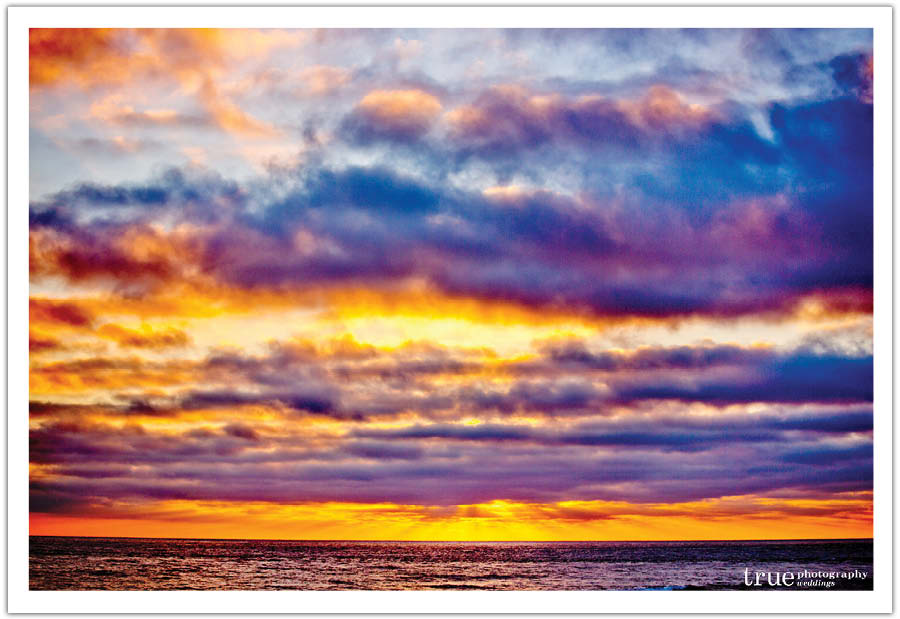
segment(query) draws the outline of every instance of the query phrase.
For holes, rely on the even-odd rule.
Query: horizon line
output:
[[[178,537],[116,536],[76,535],[42,535],[29,533],[29,538],[42,537],[55,538],[104,539],[123,539],[132,540],[137,539],[158,540],[201,541],[262,541],[285,542],[330,542],[385,543],[545,543],[549,544],[568,543],[650,543],[673,542],[793,542],[816,541],[874,541],[874,537],[814,538],[767,538],[745,539],[665,539],[643,540],[588,539],[582,540],[527,540],[523,539],[515,540],[442,540],[388,539],[383,540],[371,539],[333,539],[271,538],[212,538]]]

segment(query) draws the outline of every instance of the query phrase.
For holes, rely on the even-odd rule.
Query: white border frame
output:
[[[174,7],[63,7],[7,7],[7,95],[8,251],[7,312],[8,345],[7,488],[7,611],[11,613],[127,612],[292,613],[491,613],[699,613],[726,612],[831,613],[892,612],[892,315],[892,109],[892,7],[490,7]],[[873,28],[875,66],[874,258],[875,262],[874,421],[874,591],[805,591],[801,594],[722,591],[664,593],[631,591],[525,592],[425,592],[421,591],[281,592],[28,592],[28,447],[28,362],[27,331],[28,265],[28,27],[273,27],[431,27],[452,28],[535,27],[699,27],[703,28],[798,27]]]

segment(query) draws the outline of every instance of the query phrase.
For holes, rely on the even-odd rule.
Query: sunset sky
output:
[[[227,538],[545,540],[840,538],[872,536],[873,63],[871,30],[123,30],[30,30],[29,436],[31,534]]]

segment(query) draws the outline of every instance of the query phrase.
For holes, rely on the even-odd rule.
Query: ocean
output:
[[[33,590],[568,590],[825,590],[872,590],[873,540],[712,541],[692,542],[376,542],[96,538],[30,536],[29,587]]]

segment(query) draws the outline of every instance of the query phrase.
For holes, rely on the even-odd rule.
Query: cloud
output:
[[[29,37],[30,70],[32,87],[46,87],[65,82],[73,82],[84,88],[129,82],[142,78],[171,78],[188,81],[203,73],[223,68],[227,62],[239,58],[264,54],[275,48],[301,46],[308,36],[304,31],[221,29],[120,29],[32,28]]]
[[[138,357],[94,357],[31,363],[32,393],[90,393],[97,389],[113,390],[125,404],[117,408],[99,407],[111,416],[190,416],[203,411],[227,411],[240,416],[259,409],[278,419],[324,418],[357,424],[414,417],[442,422],[470,415],[491,419],[525,416],[545,422],[601,417],[613,419],[624,413],[671,410],[673,403],[723,412],[736,405],[864,405],[872,401],[872,358],[811,353],[803,348],[786,354],[770,349],[719,347],[639,349],[628,353],[590,353],[568,342],[565,356],[553,347],[542,355],[519,361],[498,361],[489,354],[454,350],[417,350],[409,345],[385,352],[338,340],[320,347],[304,346],[302,342],[271,343],[266,354],[250,355],[232,351],[217,351],[200,360],[145,360]],[[871,430],[871,419],[856,413],[846,416],[806,418],[801,415],[778,421],[780,431],[865,432]],[[698,441],[711,441],[700,426],[672,432],[671,441],[693,448]],[[643,428],[632,426],[609,433],[609,440],[642,441]],[[137,332],[140,341],[128,345],[131,331],[125,333],[125,345],[142,347],[168,345],[154,339],[166,333]],[[530,435],[515,434],[507,438],[525,441]],[[140,387],[150,390],[138,398],[133,389]],[[491,425],[482,425],[477,432],[490,431]],[[502,377],[500,384],[485,377]],[[151,390],[166,386],[165,394]],[[575,358],[570,350],[581,349]],[[729,440],[744,440],[731,434]]]
[[[363,458],[375,460],[416,460],[423,458],[423,450],[417,446],[405,446],[387,442],[365,441],[356,441],[346,444],[345,451],[349,454]]]
[[[650,88],[643,98],[635,102],[623,101],[619,105],[629,119],[637,126],[642,126],[651,130],[666,130],[683,127],[701,127],[713,120],[715,116],[712,111],[699,104],[689,104],[684,102],[679,94],[667,86],[657,85]]]
[[[848,412],[833,412],[748,415],[720,414],[710,419],[654,415],[649,420],[630,416],[584,422],[563,430],[521,425],[480,424],[473,426],[453,424],[434,424],[393,429],[361,429],[353,431],[353,436],[380,439],[440,439],[491,443],[520,442],[559,446],[572,445],[643,448],[683,451],[706,451],[743,443],[789,443],[795,438],[792,432],[831,435],[871,431],[873,423],[871,409]],[[865,456],[866,452],[855,449],[847,453]],[[816,461],[824,466],[828,461],[826,457]],[[799,457],[792,452],[786,459]],[[804,462],[809,463],[814,459],[811,455]]]
[[[285,408],[293,412],[336,417],[341,418],[345,416],[336,406],[330,395],[312,388],[308,391],[257,393],[224,390],[212,391],[198,391],[192,392],[181,398],[179,402],[179,407],[188,410],[198,410],[220,408],[228,408],[247,405],[266,405],[278,408]]]
[[[732,345],[708,346],[646,347],[632,351],[614,351],[592,352],[582,341],[575,339],[541,342],[542,352],[553,362],[565,365],[608,371],[707,368],[722,365],[746,365],[768,360],[774,355],[772,350],[764,348],[750,349]]]
[[[408,141],[422,137],[429,131],[442,109],[441,103],[437,97],[422,90],[375,90],[365,95],[344,122],[342,130],[356,142],[368,142],[378,140]]]
[[[86,309],[73,302],[31,297],[29,301],[29,323],[59,323],[74,327],[87,327],[92,323],[93,317]]]
[[[347,69],[342,67],[323,65],[314,65],[303,69],[300,73],[299,76],[305,87],[305,91],[315,96],[322,96],[330,94],[348,83],[351,78],[351,72]]]
[[[184,113],[168,109],[137,111],[130,105],[112,106],[99,102],[91,109],[94,116],[112,124],[143,126],[163,125],[199,127],[213,125],[224,131],[252,137],[270,137],[278,134],[278,130],[268,123],[252,116],[219,91],[218,78],[228,66],[249,56],[264,55],[277,48],[298,46],[305,42],[306,31],[258,31],[230,29],[30,29],[30,72],[32,89],[44,89],[72,83],[85,90],[129,84],[142,79],[154,83],[175,82],[184,92],[193,93],[203,113]]]
[[[871,305],[871,173],[870,169],[871,107],[857,100],[839,99],[819,103],[771,107],[771,125],[780,149],[758,135],[746,119],[706,121],[697,131],[669,138],[679,143],[676,156],[650,146],[646,156],[660,165],[651,173],[635,160],[630,195],[564,194],[547,190],[496,193],[448,185],[435,178],[402,174],[386,166],[333,167],[322,162],[299,167],[292,176],[263,177],[243,184],[172,170],[163,179],[132,186],[82,185],[32,205],[33,245],[47,252],[34,261],[37,274],[123,278],[139,271],[154,279],[180,278],[183,269],[160,254],[138,258],[109,241],[101,223],[65,227],[66,218],[104,215],[136,223],[167,215],[185,224],[218,220],[222,225],[182,233],[177,243],[158,232],[135,226],[134,233],[174,246],[171,253],[199,254],[200,273],[229,286],[255,290],[365,284],[372,288],[402,288],[408,281],[422,281],[444,296],[518,305],[532,311],[561,311],[598,317],[676,318],[697,315],[727,318],[760,313],[775,316],[795,313],[811,298],[835,311],[866,312]],[[369,101],[377,126],[404,133],[407,103],[425,96],[384,91]],[[501,102],[523,98],[555,119],[561,104],[556,98],[535,102],[521,92],[491,94]],[[544,125],[529,122],[516,129],[526,131],[507,144],[545,143]],[[667,94],[654,94],[643,105],[651,116],[658,97],[663,110],[674,104]],[[500,130],[520,112],[510,111],[484,127]],[[51,228],[60,236],[47,243],[33,231]],[[860,166],[841,165],[844,156],[859,158]],[[633,127],[620,117],[613,125]],[[642,153],[641,141],[629,153]]]
[[[673,382],[658,378],[653,381],[624,381],[615,387],[616,397],[625,402],[646,399],[670,399],[716,403],[757,402],[869,402],[873,396],[873,360],[871,356],[855,358],[809,354],[802,352],[788,356],[776,356],[759,365],[747,374],[721,379],[711,378],[689,379]]]
[[[873,96],[872,86],[873,80],[873,58],[870,54],[862,53],[855,54],[845,54],[837,56],[830,61],[829,65],[832,69],[835,82],[841,90],[857,97],[863,102],[871,103]]]
[[[31,509],[37,514],[148,519],[178,509],[200,522],[248,506],[248,515],[353,504],[361,515],[391,509],[416,522],[466,519],[606,523],[668,514],[708,525],[789,517],[865,521],[872,491],[873,362],[871,351],[873,196],[870,32],[845,30],[427,31],[140,30],[32,30],[31,85],[37,135],[51,135],[32,162],[39,189],[29,205]],[[239,154],[288,152],[297,158],[250,174]],[[195,160],[188,168],[170,167],[186,153]],[[79,159],[64,162],[54,149],[68,149]]]
[[[58,339],[50,337],[43,337],[32,335],[30,332],[29,337],[29,354],[31,355],[43,352],[61,349],[65,347]]]
[[[524,426],[462,426],[453,424],[357,430],[345,441],[306,438],[312,451],[297,450],[298,436],[264,434],[245,424],[189,432],[179,436],[135,428],[55,423],[31,430],[33,461],[48,466],[64,465],[67,473],[32,481],[32,492],[42,497],[69,495],[203,500],[295,502],[318,501],[396,502],[424,505],[463,505],[501,499],[515,501],[605,500],[643,503],[678,502],[783,490],[823,492],[863,492],[871,489],[871,439],[846,437],[872,421],[871,409],[846,412],[824,410],[755,416],[732,414],[710,419],[668,416],[652,420],[620,419],[587,422],[565,429]],[[839,431],[829,420],[855,414],[860,423]],[[137,468],[122,470],[124,464]]]
[[[30,81],[33,87],[51,84],[67,77],[66,70],[73,65],[85,64],[96,61],[106,55],[113,55],[117,53],[115,42],[116,32],[112,29],[83,29],[79,28],[51,29],[32,28],[29,32]]]
[[[202,86],[199,91],[199,99],[217,126],[229,133],[259,137],[270,137],[279,135],[279,131],[270,124],[255,118],[243,110],[235,103],[222,95],[216,85],[211,79],[207,78],[203,82]]]
[[[98,335],[113,340],[121,347],[144,348],[157,348],[182,347],[187,345],[190,340],[189,336],[183,331],[176,329],[156,330],[149,329],[137,330],[124,328],[118,325],[109,323],[101,326],[97,331]]]
[[[533,148],[555,142],[572,143],[599,148],[623,149],[649,146],[655,133],[669,134],[682,131],[697,132],[716,119],[716,114],[700,105],[685,103],[677,92],[664,85],[655,85],[639,100],[615,99],[598,95],[584,95],[572,100],[557,94],[535,94],[519,86],[498,86],[480,95],[473,104],[459,107],[448,113],[446,118],[452,129],[452,135],[464,145],[485,156],[507,152],[521,148]]]
[[[116,157],[126,154],[133,154],[160,150],[164,144],[155,140],[142,140],[130,139],[123,136],[116,136],[110,139],[84,138],[76,141],[70,145],[75,149],[85,151],[92,153],[101,153]]]
[[[71,281],[107,279],[132,288],[137,285],[153,285],[174,278],[179,269],[174,252],[170,252],[170,247],[153,229],[136,227],[125,231],[120,229],[118,235],[107,236],[100,231],[72,236],[49,233],[32,235],[30,251],[32,278],[55,274],[62,275]],[[125,196],[104,196],[104,199],[117,200]],[[135,250],[141,247],[141,239],[147,242],[142,247],[147,251]],[[153,248],[153,241],[159,241],[159,247]],[[113,226],[108,226],[106,233],[113,232]]]
[[[227,435],[253,442],[256,442],[260,440],[259,435],[253,427],[243,424],[237,423],[233,423],[225,426],[224,430]]]
[[[212,124],[212,118],[205,114],[195,114],[183,113],[176,110],[164,108],[160,109],[156,108],[143,110],[136,110],[130,106],[124,106],[112,109],[108,108],[100,109],[92,108],[92,115],[110,124],[134,128],[167,127],[195,128],[208,126]]]

